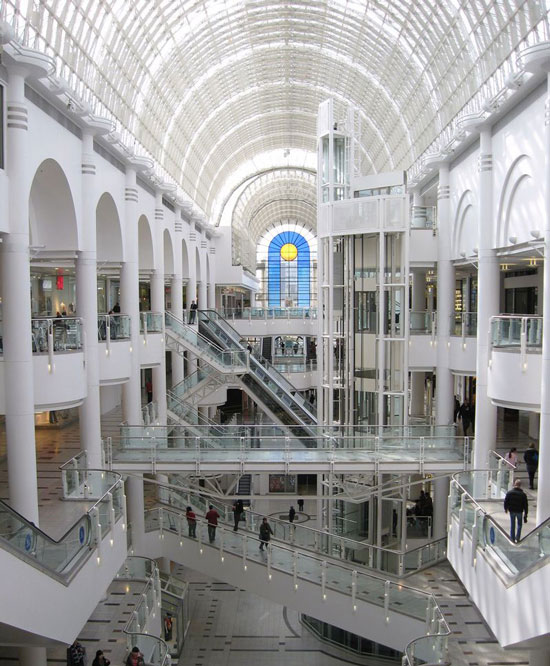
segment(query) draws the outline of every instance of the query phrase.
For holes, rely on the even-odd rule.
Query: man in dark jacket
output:
[[[513,542],[519,542],[521,536],[522,522],[522,518],[527,523],[528,507],[528,503],[527,496],[521,488],[521,482],[519,479],[514,482],[514,488],[507,492],[504,501],[504,509],[506,513],[510,512],[511,526],[510,537]]]
[[[264,545],[267,547],[272,534],[273,536],[273,531],[270,525],[269,525],[267,517],[264,517],[260,526],[259,530],[260,544],[259,549],[264,551]]]

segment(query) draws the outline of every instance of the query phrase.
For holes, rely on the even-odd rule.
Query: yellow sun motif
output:
[[[281,247],[280,254],[282,259],[286,261],[293,261],[297,257],[298,251],[296,246],[292,243],[287,243]]]

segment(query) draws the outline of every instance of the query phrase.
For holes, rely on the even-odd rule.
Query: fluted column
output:
[[[547,94],[545,104],[545,131],[544,135],[546,160],[545,167],[545,200],[544,233],[543,303],[543,330],[541,380],[541,406],[540,419],[539,452],[537,516],[537,525],[550,517],[550,447],[547,443],[550,433],[550,74],[547,74]],[[546,65],[550,68],[550,54]]]
[[[138,192],[136,182],[136,169],[132,166],[128,166],[126,172],[125,199],[125,259],[121,269],[121,309],[123,313],[130,315],[131,323],[131,363],[130,378],[123,386],[122,398],[123,412],[123,418],[131,425],[141,425],[141,394],[140,371],[138,347],[139,339],[139,271],[138,222]]]
[[[85,348],[87,395],[79,410],[80,418],[80,434],[81,448],[87,452],[87,465],[91,468],[99,468],[101,464],[101,436],[99,370],[99,352],[97,328],[97,300],[96,221],[96,166],[93,148],[93,134],[85,131],[82,138],[82,215],[81,250],[77,253],[76,268],[77,310],[82,320]]]
[[[411,371],[411,415],[416,416],[423,416],[424,412],[425,372]],[[416,270],[412,272],[412,313],[422,312],[426,310],[426,300],[425,296],[426,286],[426,274],[425,270]]]
[[[455,279],[454,270],[451,259],[451,234],[449,170],[448,164],[442,164],[439,171],[438,204],[438,229],[437,233],[438,245],[437,278],[437,344],[436,367],[436,424],[441,425],[451,424],[453,420],[454,401],[453,388],[453,379],[449,364],[450,320],[454,307],[454,285]]]
[[[487,467],[489,452],[494,447],[496,439],[497,409],[491,402],[487,392],[489,350],[490,317],[499,313],[499,265],[493,245],[493,232],[494,226],[492,200],[492,144],[491,129],[483,128],[480,133],[480,146],[478,166],[479,171],[478,218],[478,255],[479,259],[478,274],[477,354],[476,371],[475,439],[474,456],[474,468]]]
[[[7,106],[6,141],[6,168],[10,183],[8,209],[10,233],[3,235],[1,268],[2,274],[3,350],[5,393],[5,407],[9,495],[9,502],[13,508],[35,523],[39,523],[34,418],[34,378],[31,336],[31,313],[29,247],[29,195],[32,177],[28,167],[28,110],[24,93],[26,70],[10,67]]]
[[[164,314],[165,306],[164,226],[164,208],[162,202],[162,192],[157,190],[156,195],[155,218],[155,236],[157,250],[155,257],[155,269],[151,277],[151,308],[153,312],[159,312]],[[161,364],[152,368],[153,399],[157,404],[159,422],[165,426],[167,419],[166,378],[166,369],[164,347],[164,343],[160,363]]]

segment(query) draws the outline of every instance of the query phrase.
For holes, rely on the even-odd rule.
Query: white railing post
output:
[[[356,596],[357,588],[357,571],[353,569],[352,574],[351,590],[352,598],[352,603],[353,611],[356,612],[357,610]]]
[[[520,358],[521,368],[522,372],[525,372],[527,368],[527,318],[522,316],[521,320],[520,337]]]
[[[324,559],[321,563],[321,584],[322,600],[325,601],[327,597],[326,592],[326,579],[327,563]]]
[[[297,552],[293,551],[292,559],[293,579],[294,588],[295,592],[298,588],[297,571]]]
[[[47,340],[48,356],[49,366],[50,372],[53,372],[54,366],[54,343],[53,324],[52,320],[48,319],[47,322]]]
[[[388,579],[384,584],[384,602],[385,620],[387,624],[389,621],[389,612],[391,583]]]

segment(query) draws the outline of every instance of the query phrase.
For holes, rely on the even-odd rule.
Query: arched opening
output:
[[[96,209],[96,244],[98,277],[97,282],[97,305],[98,313],[106,313],[120,305],[120,265],[124,259],[120,219],[116,205],[110,193],[104,193],[99,199]]]

